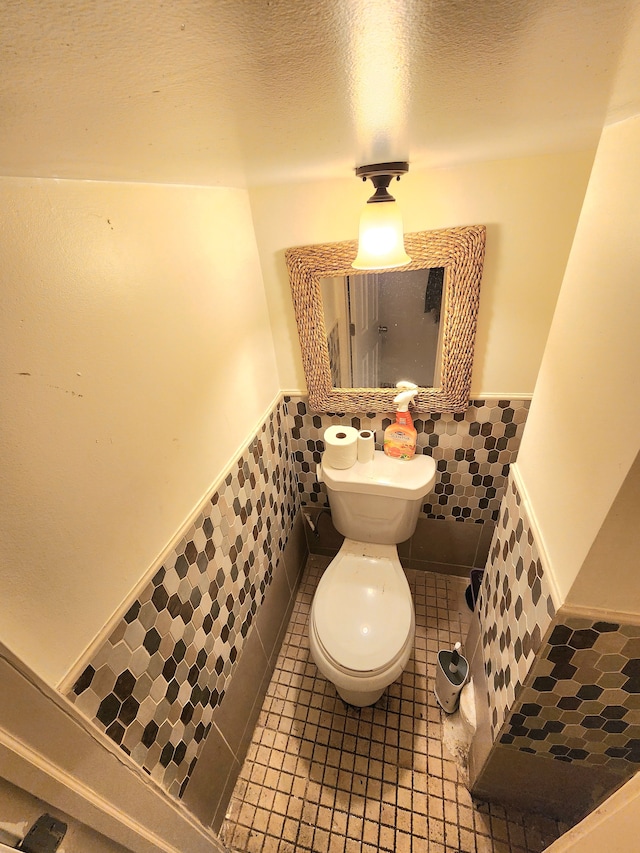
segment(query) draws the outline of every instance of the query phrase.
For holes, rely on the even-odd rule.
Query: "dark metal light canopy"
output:
[[[353,268],[366,270],[383,269],[404,266],[411,261],[404,248],[404,239],[402,219],[398,206],[388,189],[393,178],[398,179],[409,171],[409,162],[398,161],[393,162],[361,166],[356,169],[356,176],[365,180],[370,179],[375,189],[374,194],[369,198],[361,215],[360,222],[358,252],[353,264]]]

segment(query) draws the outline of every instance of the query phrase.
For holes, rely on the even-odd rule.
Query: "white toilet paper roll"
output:
[[[369,462],[373,459],[375,447],[375,436],[373,430],[360,430],[358,435],[357,448],[357,461],[360,463],[365,463]]]
[[[358,431],[353,427],[337,425],[327,428],[324,433],[325,453],[323,459],[324,464],[334,468],[343,469],[351,467],[357,461],[357,453]]]

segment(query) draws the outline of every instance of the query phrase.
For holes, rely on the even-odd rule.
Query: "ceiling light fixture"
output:
[[[360,217],[358,252],[352,266],[356,269],[368,270],[373,269],[384,269],[407,265],[411,260],[404,249],[404,237],[401,213],[395,200],[388,190],[389,185],[394,176],[397,180],[409,171],[409,162],[391,162],[387,163],[361,166],[356,169],[356,176],[366,180],[370,178],[376,190],[367,203]]]

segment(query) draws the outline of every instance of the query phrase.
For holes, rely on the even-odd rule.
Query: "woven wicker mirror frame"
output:
[[[439,387],[421,389],[415,400],[415,410],[421,412],[458,412],[467,409],[470,391],[478,307],[485,248],[485,226],[477,225],[405,234],[405,247],[412,260],[403,270],[428,269],[434,267],[446,267],[441,360],[441,383]],[[393,398],[397,393],[396,389],[368,388],[332,388],[329,354],[320,286],[321,278],[363,275],[351,267],[357,248],[355,240],[287,249],[285,254],[293,298],[311,409],[322,412],[378,412],[393,411]]]

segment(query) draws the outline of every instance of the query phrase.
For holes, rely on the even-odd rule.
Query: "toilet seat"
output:
[[[340,552],[321,578],[313,601],[312,620],[316,639],[324,654],[339,671],[352,676],[372,676],[390,667],[406,655],[407,644],[413,641],[414,612],[410,591],[394,546],[364,543],[345,540]]]
[[[407,650],[407,646],[412,646],[413,642],[413,631],[406,637],[404,643],[395,656],[374,670],[357,670],[346,667],[334,658],[327,649],[322,640],[314,619],[312,628],[315,640],[326,660],[333,668],[347,677],[356,679],[361,678],[365,679],[372,678],[385,673],[391,668],[393,668],[398,661],[405,658]]]

